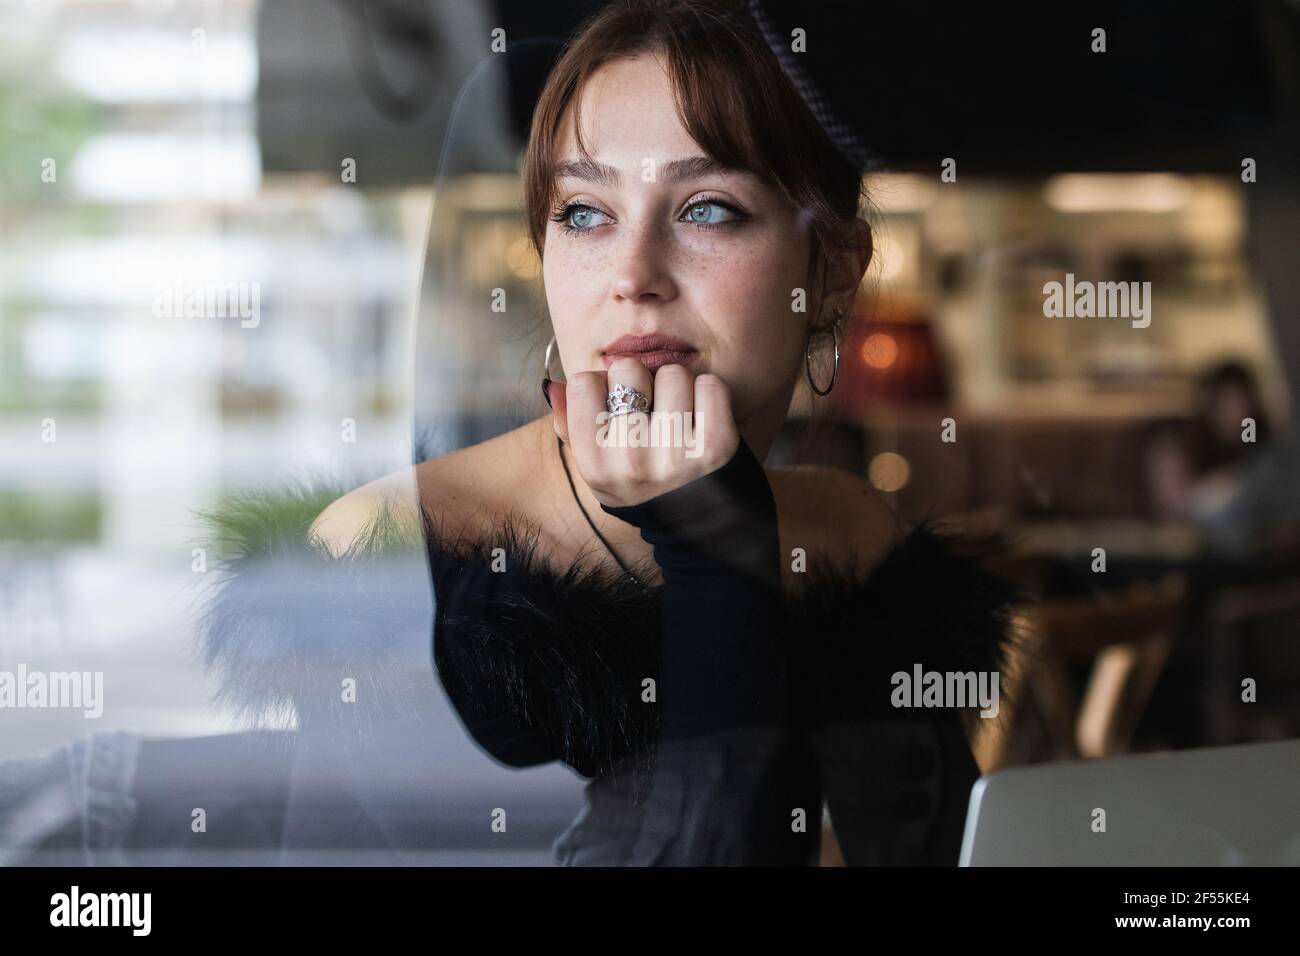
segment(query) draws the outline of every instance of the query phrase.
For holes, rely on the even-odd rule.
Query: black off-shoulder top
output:
[[[979,722],[972,709],[897,707],[893,674],[999,672],[1012,641],[1010,613],[1021,592],[953,537],[924,522],[910,529],[868,572],[850,573],[815,550],[806,555],[807,584],[797,592],[781,591],[774,513],[763,471],[743,442],[731,462],[710,476],[644,505],[608,510],[640,527],[664,573],[664,584],[648,588],[602,570],[559,569],[546,562],[535,527],[508,515],[472,540],[446,532],[425,515],[418,531],[429,577],[422,582],[410,561],[384,561],[411,542],[381,514],[348,554],[333,556],[306,532],[328,495],[297,489],[288,508],[256,495],[236,500],[223,523],[219,581],[202,615],[201,644],[222,700],[251,715],[292,708],[302,724],[325,727],[359,743],[429,690],[392,632],[410,628],[433,585],[432,657],[437,677],[470,737],[491,757],[514,768],[560,761],[588,779],[584,811],[553,844],[557,862],[570,865],[799,865],[816,863],[824,805],[849,865],[956,864],[970,788],[978,776],[966,731]],[[266,590],[276,567],[290,571],[310,610],[285,615],[283,595]],[[338,674],[347,674],[368,692],[340,703]]]

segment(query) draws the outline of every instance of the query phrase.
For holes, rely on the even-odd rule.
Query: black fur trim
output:
[[[219,704],[254,727],[279,727],[290,721],[329,733],[344,747],[363,747],[389,721],[419,721],[426,696],[436,692],[429,646],[433,609],[425,553],[394,535],[383,541],[377,526],[368,546],[337,558],[307,534],[315,517],[347,488],[303,482],[278,490],[261,489],[240,493],[199,515],[209,529],[210,571],[196,611],[198,648]]]
[[[634,770],[648,770],[653,764],[653,744],[658,726],[656,705],[642,702],[642,680],[659,677],[661,663],[657,624],[663,597],[658,589],[641,590],[625,577],[598,570],[553,569],[539,550],[536,530],[507,515],[475,543],[453,538],[425,525],[431,563],[441,581],[454,582],[473,569],[491,566],[494,548],[501,548],[509,585],[498,575],[485,575],[491,592],[467,605],[476,613],[466,614],[444,607],[440,613],[435,650],[440,679],[473,734],[478,719],[509,715],[517,727],[540,735],[547,744],[537,752],[516,755],[481,742],[500,759],[519,766],[536,761],[542,752],[571,766],[586,776],[613,771],[628,757]]]
[[[472,735],[499,760],[517,766],[558,759],[589,777],[624,765],[650,768],[658,709],[641,701],[642,680],[659,675],[659,589],[640,590],[624,577],[602,571],[553,570],[538,549],[536,532],[508,515],[475,543],[446,533],[424,517],[421,542],[376,524],[346,556],[334,557],[306,534],[313,519],[342,489],[299,486],[280,492],[247,492],[205,515],[221,553],[217,578],[199,620],[200,647],[221,701],[255,722],[272,722],[293,710],[301,723],[329,727],[362,744],[381,722],[418,720],[437,675]],[[1024,597],[1016,585],[986,569],[979,557],[963,553],[963,541],[923,523],[909,532],[865,575],[837,568],[825,556],[813,555],[803,592],[788,596],[791,671],[800,718],[809,725],[851,716],[930,717],[890,706],[890,674],[920,665],[927,671],[991,671],[1001,669],[1011,641],[1010,608]],[[520,750],[479,736],[487,722],[519,731]],[[453,586],[482,588],[466,606],[478,610],[471,619],[457,612]],[[448,607],[437,608],[437,645],[430,647],[435,623],[429,567]],[[494,547],[502,549],[507,575],[489,572]],[[345,700],[339,688],[348,676],[356,681],[356,701]]]
[[[1031,600],[1028,589],[992,570],[992,561],[1006,555],[1000,543],[976,544],[973,539],[941,530],[929,520],[919,523],[893,546],[866,574],[856,574],[832,563],[824,554],[817,554],[809,563],[810,585],[794,598],[790,610],[795,641],[790,648],[791,675],[806,718],[816,725],[829,720],[866,717],[915,718],[926,713],[893,706],[894,673],[912,674],[918,665],[924,672],[1002,673],[1018,640],[1013,627],[1014,608]],[[958,711],[968,730],[978,722],[978,705]],[[1002,705],[1011,700],[1001,679],[998,692]]]

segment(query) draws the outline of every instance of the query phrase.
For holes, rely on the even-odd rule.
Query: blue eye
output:
[[[739,221],[741,217],[736,209],[726,204],[716,200],[701,200],[689,205],[686,214],[692,224],[711,227],[720,226]],[[721,218],[728,215],[731,218]]]
[[[591,231],[597,223],[593,223],[593,217],[605,215],[598,210],[585,204],[571,203],[556,211],[551,219],[559,224],[562,231],[571,234]]]
[[[702,230],[710,230],[736,227],[749,218],[747,214],[728,203],[715,199],[702,199],[688,205],[681,221],[688,222]],[[603,217],[608,220],[606,214],[584,203],[571,203],[558,207],[550,217],[566,235],[580,236],[594,233],[597,226],[604,224],[596,218]]]

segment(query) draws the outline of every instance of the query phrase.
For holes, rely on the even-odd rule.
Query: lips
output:
[[[663,365],[672,364],[688,365],[698,355],[698,351],[689,343],[671,336],[656,333],[647,335],[625,335],[607,345],[600,359],[607,370],[617,358],[633,357],[640,362],[652,373]]]

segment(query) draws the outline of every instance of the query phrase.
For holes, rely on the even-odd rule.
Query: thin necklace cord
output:
[[[592,530],[628,578],[635,584],[640,586],[641,582],[628,568],[596,526],[580,500],[573,478],[563,451],[563,442],[557,433],[557,449],[575,502]]]

